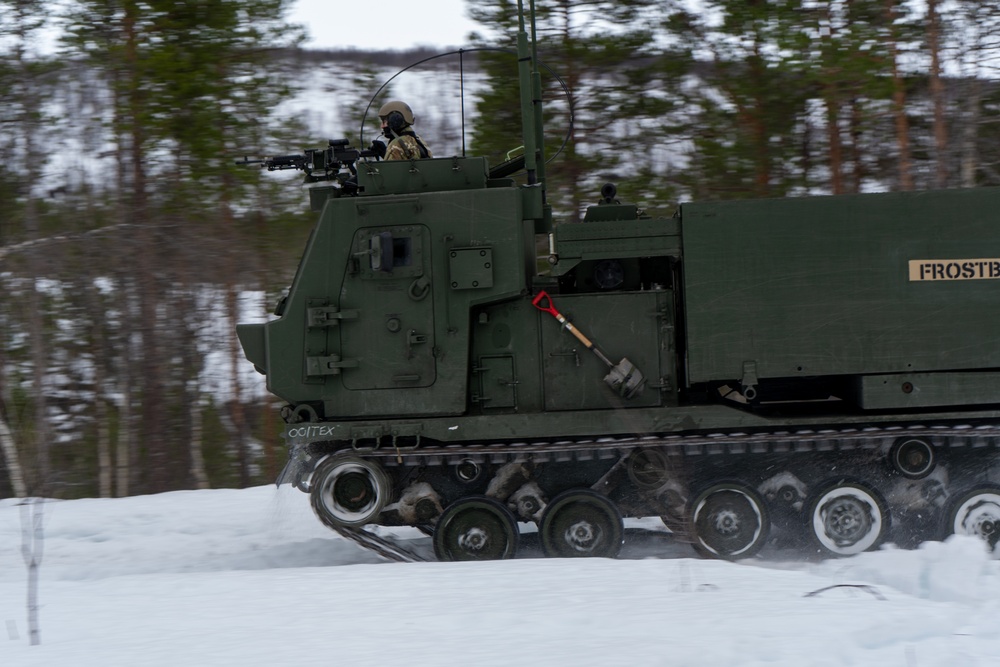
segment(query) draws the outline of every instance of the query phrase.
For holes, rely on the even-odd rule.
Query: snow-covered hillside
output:
[[[29,646],[26,621],[26,573],[21,554],[22,509],[15,500],[0,500],[0,665],[23,667],[61,665],[127,666],[328,664],[335,665],[477,666],[646,665],[710,667],[716,665],[962,667],[996,665],[1000,659],[1000,639],[994,622],[1000,607],[1000,565],[972,538],[956,538],[912,551],[885,550],[844,560],[800,563],[779,552],[741,563],[699,560],[652,524],[634,524],[621,560],[548,560],[534,557],[529,538],[524,558],[499,563],[386,563],[322,527],[310,512],[306,496],[287,487],[250,489],[177,492],[155,496],[46,502],[43,507],[45,541],[39,590],[41,646]],[[417,532],[403,536],[427,545]]]

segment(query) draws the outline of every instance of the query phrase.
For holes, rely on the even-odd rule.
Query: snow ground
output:
[[[841,560],[802,562],[785,553],[765,550],[763,557],[737,563],[701,560],[653,523],[633,522],[621,560],[551,560],[538,557],[529,535],[523,557],[508,562],[390,564],[330,532],[312,516],[306,496],[290,488],[260,487],[243,490],[188,491],[141,497],[47,502],[43,504],[44,548],[39,589],[41,645],[29,646],[26,616],[27,573],[22,557],[22,509],[16,500],[0,500],[0,667],[238,665],[294,664],[444,666],[784,666],[973,667],[999,664],[1000,565],[976,539],[955,537],[911,551],[888,549]],[[404,534],[423,550],[429,541],[415,532]]]

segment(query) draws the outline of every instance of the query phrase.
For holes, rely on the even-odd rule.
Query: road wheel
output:
[[[839,480],[822,486],[821,491],[813,496],[807,515],[812,536],[821,551],[830,556],[847,556],[857,554],[877,547],[888,533],[890,518],[885,501],[877,492],[858,482]]]
[[[696,497],[690,508],[693,544],[696,550],[703,555],[731,560],[751,557],[765,545],[770,529],[770,520],[764,501],[756,491],[739,482],[720,482],[705,490]]]
[[[972,489],[956,497],[948,506],[945,529],[946,535],[956,534],[977,536],[985,542],[992,551],[1000,540],[1000,487],[993,485],[983,485]]]
[[[544,509],[539,526],[539,531],[545,555],[551,557],[592,557],[615,558],[621,550],[624,537],[624,527],[622,518],[615,504],[605,496],[588,489],[567,491],[555,497]]]
[[[433,534],[433,545],[435,554],[440,561],[476,560],[493,560],[513,558],[517,551],[519,536],[517,525],[511,512],[496,500],[483,496],[474,496],[455,501],[444,510],[435,527]]]

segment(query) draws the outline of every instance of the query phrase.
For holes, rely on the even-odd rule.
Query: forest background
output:
[[[0,0],[0,496],[122,496],[178,489],[253,485],[273,481],[283,462],[277,404],[243,356],[234,335],[235,322],[263,318],[290,282],[315,218],[297,181],[235,165],[240,157],[292,153],[344,136],[360,147],[379,132],[370,103],[403,95],[417,111],[419,132],[439,156],[470,152],[497,162],[520,144],[514,49],[516,3],[506,0],[467,0],[468,12],[481,28],[458,54],[302,50],[303,29],[286,23],[287,0],[70,0],[61,16],[40,0]],[[548,186],[558,225],[575,222],[605,181],[617,182],[619,196],[655,215],[669,215],[680,201],[1000,185],[1000,2],[977,0],[698,0],[536,0],[539,49],[546,92]],[[57,49],[39,46],[58,29]],[[380,89],[395,72],[423,60]]]

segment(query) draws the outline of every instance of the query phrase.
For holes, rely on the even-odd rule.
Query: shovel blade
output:
[[[616,393],[627,400],[635,397],[641,394],[645,386],[645,379],[641,372],[627,358],[623,358],[619,363],[611,366],[609,371],[604,380]]]

